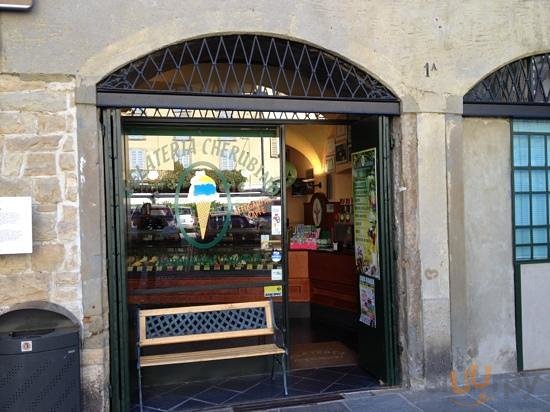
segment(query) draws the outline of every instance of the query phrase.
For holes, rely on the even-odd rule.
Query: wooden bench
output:
[[[277,360],[282,367],[284,392],[287,396],[286,358],[287,354],[282,335],[274,321],[272,301],[260,301],[243,303],[208,305],[146,310],[139,310],[139,335],[137,345],[137,362],[140,406],[142,410],[142,385],[141,368],[173,364],[178,364],[263,356],[273,356],[271,376],[273,380],[274,364]],[[243,338],[245,337],[272,337],[272,343],[259,343],[255,345],[238,346],[216,349],[147,355],[142,355],[142,348],[161,345]]]

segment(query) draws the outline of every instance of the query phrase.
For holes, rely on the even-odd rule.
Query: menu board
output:
[[[357,272],[362,275],[367,275],[380,280],[379,259],[378,234],[378,209],[377,190],[376,167],[376,149],[374,148],[352,153],[352,159],[353,194],[354,202],[354,224],[355,258]]]
[[[13,254],[32,253],[32,204],[31,197],[0,197],[0,254]]]

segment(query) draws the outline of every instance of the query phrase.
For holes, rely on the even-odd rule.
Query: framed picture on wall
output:
[[[326,154],[327,156],[334,155],[335,153],[335,138],[333,137],[329,137],[327,140]]]
[[[347,142],[348,141],[337,144],[335,150],[336,151],[335,156],[335,163],[338,164],[346,163],[349,161],[348,146]]]
[[[333,155],[328,155],[330,156],[326,156],[325,160],[326,170],[327,173],[331,173],[334,169],[335,165],[335,156]]]

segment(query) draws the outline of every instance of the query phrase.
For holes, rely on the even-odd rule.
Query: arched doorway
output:
[[[509,226],[512,236],[509,264],[513,266],[514,278],[515,322],[517,365],[518,370],[542,369],[550,367],[550,351],[540,348],[540,343],[550,338],[549,330],[540,326],[548,323],[548,300],[543,292],[550,287],[550,214],[550,189],[548,178],[550,174],[550,71],[550,53],[543,53],[516,60],[498,69],[473,86],[464,97],[464,116],[490,118],[505,118],[508,123],[505,127],[510,131],[502,136],[502,146],[509,146],[510,159],[499,159],[501,164],[508,163],[511,174],[507,179],[510,184],[512,214]]]
[[[292,337],[292,315],[307,313],[313,305],[320,317],[334,325],[344,318],[356,344],[359,365],[389,385],[398,382],[391,247],[390,151],[388,116],[399,114],[399,103],[395,96],[371,75],[324,49],[281,38],[248,34],[215,36],[185,41],[151,53],[115,71],[97,84],[97,101],[102,111],[105,150],[109,269],[113,403],[114,408],[128,406],[135,359],[132,348],[138,331],[137,310],[211,303],[224,304],[273,298],[276,317],[288,347]],[[312,171],[313,191],[325,174],[330,156],[337,165],[331,172],[352,174],[352,153],[369,153],[370,196],[363,199],[372,210],[368,218],[357,219],[354,226],[367,225],[362,241],[366,244],[359,272],[355,272],[356,258],[352,245],[351,190],[347,202],[334,201],[326,210],[333,220],[341,204],[342,225],[348,223],[347,238],[338,240],[351,248],[340,257],[349,267],[349,280],[339,284],[337,266],[315,279],[293,279],[289,273],[290,229],[285,225],[290,189],[285,189],[286,129],[300,125],[317,125],[333,129],[333,149],[320,151],[323,165]],[[211,202],[206,219],[201,219],[198,204],[178,203],[181,199],[191,199],[189,181],[199,171],[217,181],[216,202]],[[283,223],[275,227],[273,218],[280,209]],[[152,223],[146,229],[140,227],[145,215]],[[333,221],[323,229],[334,234]],[[155,213],[164,219],[155,227]],[[306,261],[319,263],[306,254]],[[229,244],[228,237],[242,245]],[[306,175],[300,177],[307,189]]]

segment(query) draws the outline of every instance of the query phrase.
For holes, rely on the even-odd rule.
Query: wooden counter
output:
[[[358,277],[355,271],[354,255],[348,254],[314,251],[289,251],[289,281],[291,293],[291,301],[306,301],[326,307],[357,313],[359,308],[358,299]],[[292,289],[296,291],[293,298]],[[306,285],[310,287],[305,292]]]
[[[289,298],[290,302],[310,302],[310,285],[308,265],[308,251],[289,251],[288,259],[289,277]]]

